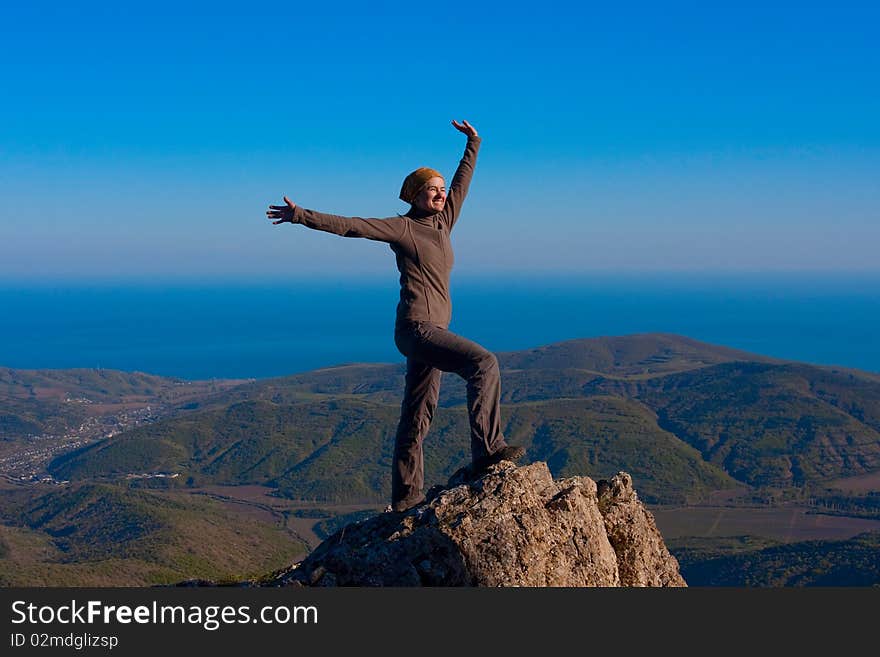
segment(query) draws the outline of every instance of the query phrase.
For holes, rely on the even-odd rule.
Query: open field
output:
[[[726,507],[722,506],[678,507],[651,506],[650,509],[663,536],[669,538],[688,536],[711,537],[750,535],[766,537],[785,542],[812,540],[837,540],[846,539],[866,531],[880,530],[880,520],[863,519],[844,516],[809,513],[809,508],[799,506],[781,507]],[[321,541],[313,530],[316,523],[331,516],[369,509],[380,511],[375,505],[330,505],[278,498],[271,495],[272,488],[257,486],[206,486],[188,492],[206,494],[217,499],[225,499],[240,512],[250,508],[255,517],[265,514],[267,509],[279,515],[287,515],[287,528],[306,541],[312,550]],[[289,514],[299,510],[326,511],[326,516],[301,518]]]
[[[242,486],[209,485],[187,490],[192,493],[203,493],[218,497],[228,497],[247,502],[269,506],[280,511],[287,510],[322,509],[328,511],[328,516],[348,513],[368,509],[374,509],[381,510],[378,505],[362,504],[332,504],[320,503],[307,500],[297,500],[275,497],[272,493],[275,489],[267,486],[251,485]]]
[[[667,539],[687,536],[712,537],[751,535],[767,537],[786,542],[814,540],[838,540],[847,539],[864,532],[880,530],[880,520],[875,520],[809,513],[806,507],[793,506],[772,508],[762,507],[743,508],[713,507],[650,507],[662,535]]]
[[[271,494],[274,489],[263,486],[230,486],[214,485],[187,490],[188,494],[205,495],[222,502],[229,508],[237,513],[248,514],[257,519],[264,521],[274,521],[305,543],[311,551],[323,540],[315,533],[314,528],[316,524],[331,517],[368,509],[378,512],[382,510],[374,505],[332,505],[287,499],[276,497]],[[313,517],[299,517],[293,514],[298,511],[314,511]]]
[[[830,483],[829,486],[840,490],[855,493],[863,493],[876,492],[880,491],[880,472],[873,473],[838,479]]]

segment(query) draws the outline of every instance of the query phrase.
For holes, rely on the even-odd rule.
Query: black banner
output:
[[[382,589],[350,588],[346,589],[197,587],[185,588],[0,588],[3,624],[2,655],[58,653],[130,655],[149,654],[270,654],[279,650],[287,654],[358,650],[445,652],[464,655],[481,650],[511,650],[513,654],[564,648],[635,650],[669,649],[696,654],[721,648],[764,651],[770,648],[855,649],[861,641],[873,640],[880,589],[736,589],[714,588],[657,589]]]

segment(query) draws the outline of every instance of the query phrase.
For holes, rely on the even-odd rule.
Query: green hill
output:
[[[242,384],[242,380],[187,381],[179,378],[158,376],[144,373],[102,369],[25,370],[0,367],[0,441],[10,442],[38,435],[61,435],[75,431],[89,419],[105,418],[119,412],[154,405],[168,416],[209,403],[212,397],[228,389]]]
[[[831,479],[880,471],[880,377],[867,373],[781,361],[662,333],[570,341],[532,350],[501,355],[504,432],[510,441],[527,446],[529,458],[547,461],[555,475],[584,474],[603,477],[622,469],[634,475],[644,499],[659,502],[694,501],[712,490],[742,486],[786,488],[826,484]],[[274,485],[280,495],[298,499],[332,502],[380,502],[387,499],[391,443],[395,432],[403,380],[403,365],[359,365],[323,369],[293,376],[251,382],[214,393],[204,408],[135,429],[54,460],[49,469],[59,479],[115,478],[130,473],[177,472],[197,483]],[[464,383],[448,372],[443,378],[440,406],[426,444],[426,482],[437,484],[469,459]]]
[[[500,353],[499,360],[505,369],[545,370],[578,369],[620,377],[643,377],[683,371],[730,361],[785,362],[777,359],[699,341],[683,336],[661,333],[622,335],[571,340],[524,351]]]
[[[670,375],[641,384],[636,394],[638,398],[657,412],[659,424],[698,449],[706,460],[723,468],[733,477],[754,486],[799,486],[824,482],[834,478],[868,473],[880,469],[880,432],[875,428],[880,420],[877,407],[871,403],[873,395],[880,395],[880,383],[848,373],[836,372],[801,364],[727,363],[692,371]],[[851,396],[845,403],[834,404],[827,393],[819,394],[818,390],[842,388],[851,376],[864,392],[857,417],[850,413],[854,403]],[[595,385],[594,390],[603,390],[607,386]]]
[[[257,401],[236,403],[224,409],[201,412],[141,427],[56,459],[49,469],[59,479],[119,478],[129,474],[179,472],[183,478],[192,477],[196,483],[232,484],[269,484],[291,478],[291,473],[307,467],[318,459],[327,466],[344,470],[357,469],[359,464],[349,459],[356,451],[366,456],[373,468],[381,453],[382,431],[394,423],[393,409],[357,400],[323,400],[286,405]],[[326,494],[324,499],[334,499],[334,495]],[[367,498],[376,498],[373,491]]]
[[[280,405],[262,401],[237,403],[221,411],[198,413],[137,429],[57,459],[49,469],[56,478],[75,480],[121,477],[138,473],[176,472],[198,484],[259,484],[277,487],[279,495],[304,500],[353,503],[382,502],[388,498],[391,450],[397,419],[397,408],[353,399],[339,399]],[[527,447],[529,459],[547,461],[555,476],[586,474],[601,478],[626,468],[637,480],[640,492],[648,501],[679,502],[697,498],[714,489],[735,487],[737,483],[718,468],[704,462],[697,451],[657,425],[652,413],[638,402],[611,396],[576,400],[553,400],[508,406],[505,433],[510,441]],[[458,468],[469,461],[469,430],[465,408],[438,409],[426,446],[426,483],[442,483]]]
[[[780,363],[784,361],[670,334],[637,334],[628,336],[575,339],[517,352],[499,352],[497,356],[503,373],[503,401],[521,401],[583,395],[583,386],[601,376],[634,381],[659,374],[679,372],[725,362],[742,361]],[[325,368],[291,376],[257,381],[237,388],[217,397],[218,402],[227,404],[246,399],[264,399],[280,403],[300,398],[304,395],[357,395],[376,402],[399,403],[403,390],[404,365],[399,364],[354,364]],[[456,375],[444,373],[440,406],[453,406],[465,402],[465,386]]]
[[[87,397],[95,401],[115,401],[124,396],[155,396],[160,392],[173,386],[186,384],[184,380],[136,372],[102,369],[25,370],[0,367],[0,396],[7,398],[48,398],[68,396],[77,397]]]
[[[139,586],[174,582],[193,577],[237,581],[285,564],[306,552],[305,546],[283,527],[230,511],[211,499],[132,489],[121,485],[85,484],[59,488],[35,497],[27,490],[0,490],[0,586]]]

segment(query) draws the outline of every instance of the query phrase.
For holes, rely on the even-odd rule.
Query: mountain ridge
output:
[[[621,469],[632,472],[648,501],[693,500],[712,488],[799,486],[880,471],[880,381],[845,370],[757,356],[755,360],[740,360],[749,354],[668,334],[639,334],[631,336],[573,340],[501,357],[505,434],[530,450],[528,458],[546,460],[556,476],[590,472],[601,477]],[[403,365],[362,363],[248,383],[211,394],[209,403],[196,405],[185,414],[156,422],[54,460],[48,470],[58,478],[97,475],[100,458],[142,471],[166,470],[176,457],[177,468],[202,483],[275,485],[280,495],[338,502],[376,502],[387,495],[385,478],[403,385]],[[426,452],[427,474],[441,480],[466,461],[465,389],[458,377],[444,376],[440,402]],[[610,377],[570,367],[572,363],[605,368]],[[118,468],[103,474],[123,474]]]

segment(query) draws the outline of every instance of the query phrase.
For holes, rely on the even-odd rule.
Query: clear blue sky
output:
[[[264,209],[286,194],[303,206],[340,214],[388,217],[406,208],[396,197],[402,178],[416,166],[430,165],[451,176],[465,142],[449,121],[468,119],[485,139],[470,197],[453,235],[457,273],[635,270],[880,270],[880,10],[877,3],[625,3],[482,3],[114,3],[37,1],[3,9],[0,21],[0,276],[6,279],[157,277],[317,277],[338,272],[379,275],[395,268],[385,244],[342,238],[291,225],[271,226]]]

